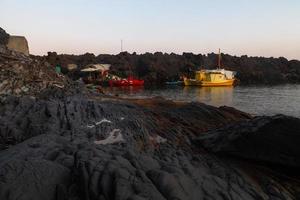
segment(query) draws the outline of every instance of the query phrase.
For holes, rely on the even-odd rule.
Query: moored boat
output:
[[[125,86],[143,86],[144,84],[144,80],[134,78],[133,76],[127,76],[129,77],[125,79],[115,80],[109,80],[109,85],[113,87],[114,86],[118,87]]]
[[[221,86],[233,86],[235,81],[235,76],[236,72],[228,70],[222,69],[221,68],[221,60],[220,49],[219,51],[218,64],[218,68],[213,70],[200,70],[195,72],[195,77],[193,78],[184,78],[184,85],[187,86],[200,86],[204,87]]]
[[[231,86],[234,84],[235,78],[234,79],[235,72],[222,69],[217,69],[215,70],[204,70],[196,71],[195,74],[195,78],[193,79],[188,78],[184,78],[184,84],[187,86],[204,86],[202,87],[209,86]]]

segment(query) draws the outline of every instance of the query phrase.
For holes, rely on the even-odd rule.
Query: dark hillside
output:
[[[170,54],[160,52],[140,54],[123,52],[116,55],[101,54],[97,56],[93,54],[88,53],[81,55],[58,55],[54,52],[49,52],[47,56],[37,58],[48,60],[52,65],[61,64],[63,67],[70,63],[78,64],[79,68],[91,63],[107,63],[112,64],[112,72],[121,76],[126,76],[129,72],[130,66],[135,75],[146,80],[146,84],[161,84],[168,80],[177,80],[182,75],[187,75],[196,69],[205,68],[212,69],[216,67],[217,61],[217,54],[212,53],[207,55],[188,53],[184,53],[180,55],[172,53]],[[222,65],[226,69],[233,70],[238,72],[238,77],[242,84],[269,84],[292,83],[300,83],[300,61],[296,60],[288,60],[282,57],[277,58],[249,57],[245,55],[240,57],[222,54]],[[71,75],[75,78],[77,73]]]

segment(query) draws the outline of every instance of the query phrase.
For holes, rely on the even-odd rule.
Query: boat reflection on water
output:
[[[224,105],[233,107],[242,111],[255,115],[270,115],[279,114],[279,113],[293,116],[300,117],[300,85],[290,84],[285,85],[271,86],[247,86],[225,87],[212,87],[172,86],[155,88],[139,87],[113,87],[103,88],[106,94],[116,95],[127,98],[150,98],[159,96],[169,100],[191,102],[199,102],[219,107]]]
[[[103,88],[104,92],[107,94],[115,95],[126,96],[135,96],[136,94],[143,93],[144,91],[144,86],[125,86],[121,87],[109,87]]]
[[[225,87],[227,86],[221,87],[189,87],[187,86],[183,88],[183,92],[185,96],[192,96],[196,97],[196,101],[200,102],[204,102],[211,105],[215,106],[232,105],[233,97],[233,92],[234,88],[232,87]]]
[[[112,87],[104,88],[104,93],[112,95],[117,95],[121,97],[142,98],[146,98],[158,96],[177,101],[195,101],[215,106],[232,105],[234,89],[233,87],[191,87],[187,86],[183,87],[174,87],[176,88],[171,87],[162,89],[155,89],[157,90],[150,89],[146,89],[142,86],[136,87],[130,86],[128,87]]]

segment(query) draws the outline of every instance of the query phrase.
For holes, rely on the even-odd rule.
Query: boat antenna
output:
[[[218,61],[218,67],[220,70],[221,66],[221,55],[220,48],[219,48]]]
[[[121,38],[121,52],[123,52],[123,40]]]

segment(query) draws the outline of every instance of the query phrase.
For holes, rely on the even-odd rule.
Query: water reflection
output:
[[[160,88],[129,87],[120,88],[116,87],[112,88],[105,88],[106,93],[115,95],[116,94],[123,97],[140,98],[145,98],[159,96],[172,100],[181,101],[186,101],[188,102],[195,101],[216,106],[231,106],[243,111],[256,115],[264,115],[285,114],[300,117],[300,85],[286,84],[288,85],[268,86],[248,86],[226,87],[188,87],[176,86]]]
[[[123,87],[109,87],[103,88],[105,93],[114,95],[118,94],[119,95],[126,95],[133,96],[137,94],[140,94],[144,92],[144,86],[125,86]]]
[[[197,102],[204,102],[215,106],[230,105],[232,104],[233,94],[233,87],[189,87],[187,86],[183,88],[183,92],[184,96],[188,96],[193,95]]]

